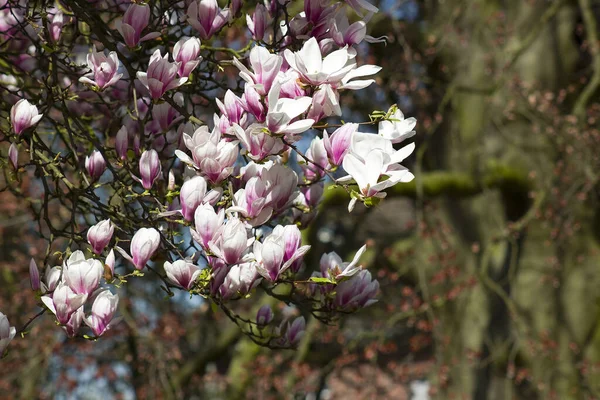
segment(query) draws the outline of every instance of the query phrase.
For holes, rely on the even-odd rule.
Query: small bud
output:
[[[150,149],[152,150],[145,151],[142,155],[139,162],[139,169],[141,178],[141,182],[145,190],[151,189],[153,185],[156,180],[160,175],[162,170],[161,165],[158,154],[154,149]]]
[[[106,168],[106,163],[101,153],[95,150],[94,150],[90,156],[86,156],[85,165],[87,171],[93,181],[97,180],[101,177],[104,172]]]
[[[110,219],[106,219],[91,227],[88,231],[87,235],[87,239],[93,249],[94,253],[99,254],[103,251],[110,241],[114,232],[114,227]]]
[[[128,141],[128,133],[127,129],[124,124],[117,133],[115,141],[115,148],[118,156],[123,160],[127,159]]]
[[[274,315],[272,310],[270,306],[268,305],[263,305],[258,311],[256,317],[256,322],[257,326],[261,328],[269,324],[273,319]]]
[[[170,191],[174,191],[175,189],[175,178],[174,174],[172,170],[169,170],[168,177],[168,184],[167,189]]]
[[[8,155],[9,159],[15,170],[19,169],[18,168],[18,151],[17,147],[15,143],[14,144],[13,142],[9,148]]]
[[[41,289],[41,284],[39,272],[38,268],[33,258],[30,261],[29,268],[29,272],[31,287],[33,291],[37,291]]]

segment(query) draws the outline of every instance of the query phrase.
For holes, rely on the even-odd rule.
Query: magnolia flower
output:
[[[54,291],[60,281],[62,273],[61,267],[57,266],[53,267],[48,267],[45,272],[43,285],[45,286],[45,291],[50,292]]]
[[[151,189],[154,183],[159,177],[162,171],[162,168],[158,154],[154,149],[150,149],[152,150],[145,151],[142,155],[139,162],[139,168],[141,179],[134,177],[137,181],[141,183],[143,187],[147,190]]]
[[[178,71],[179,77],[189,77],[190,73],[195,69],[202,59],[199,55],[201,47],[201,41],[197,38],[188,38],[190,39],[181,38],[175,45],[173,49],[173,61],[181,63]]]
[[[247,152],[248,157],[258,162],[271,155],[278,154],[284,150],[284,145],[281,139],[270,135],[265,130],[265,126],[258,124],[253,124],[246,128],[245,130],[235,123],[233,126],[233,132],[240,141]]]
[[[206,180],[202,176],[197,176],[191,179],[190,179],[183,184],[180,191],[180,199],[181,209],[184,219],[191,221],[193,218],[197,207],[202,203],[207,190]]]
[[[339,95],[337,89],[335,89],[329,84],[324,84],[318,87],[320,88],[313,94],[312,103],[309,111],[306,117],[318,121],[324,117],[333,116],[331,115],[341,116],[341,108],[339,102]]]
[[[225,299],[231,299],[235,294],[245,295],[259,282],[256,269],[253,263],[247,262],[233,265],[225,277],[222,284],[219,287],[219,294]]]
[[[64,329],[69,337],[75,337],[77,334],[85,316],[84,311],[84,306],[77,308],[77,310],[71,314],[68,320],[64,325]]]
[[[349,24],[346,12],[345,11],[337,13],[335,18],[331,19],[331,36],[333,40],[338,46],[342,47],[346,45],[352,46],[362,42],[366,35],[366,23],[363,21],[359,21]]]
[[[277,281],[282,274],[298,259],[304,255],[310,248],[310,246],[294,247],[297,243],[295,237],[285,234],[285,228],[279,224],[268,237],[266,237],[263,242],[255,241],[253,248],[253,253],[256,259],[256,268],[259,274],[271,282]]]
[[[105,264],[104,262],[105,267],[109,267],[108,268],[108,273],[106,268],[105,269],[105,279],[110,280],[114,275],[115,261],[115,257],[113,249],[111,249],[105,260]],[[110,272],[109,276],[106,275]]]
[[[60,281],[51,295],[46,295],[41,297],[42,302],[47,306],[49,310],[55,314],[59,323],[63,325],[67,323],[71,317],[72,314],[84,304],[88,297],[88,294],[77,294],[66,284]]]
[[[106,163],[102,155],[98,150],[94,150],[90,156],[86,156],[85,163],[85,167],[88,173],[92,179],[92,181],[95,181],[101,177],[104,172],[106,168]]]
[[[279,55],[270,53],[266,48],[259,46],[254,46],[251,51],[248,58],[252,71],[243,65],[238,59],[234,58],[233,63],[240,71],[239,76],[254,88],[261,96],[265,96],[270,90],[281,68],[284,59]]]
[[[219,98],[215,99],[218,107],[226,120],[226,126],[223,127],[222,132],[227,132],[229,127],[233,124],[238,124],[245,127],[246,118],[242,100],[234,94],[231,90],[227,90],[225,94],[223,103]]]
[[[94,253],[101,254],[104,249],[108,244],[113,236],[114,230],[114,226],[110,220],[111,219],[106,219],[89,228],[87,233],[87,237],[88,243],[92,246]]]
[[[305,83],[317,86],[323,84],[330,84],[339,89],[344,89],[357,90],[368,86],[375,81],[373,79],[350,81],[355,78],[372,75],[380,71],[381,67],[370,65],[364,65],[357,68],[353,53],[349,52],[347,47],[332,52],[323,58],[318,42],[313,36],[303,46],[301,50],[297,52],[292,52],[288,49],[285,50],[284,55],[291,68],[298,72],[301,78]]]
[[[174,284],[188,290],[192,288],[195,281],[201,271],[199,267],[192,263],[185,260],[178,260],[172,263],[168,262],[164,262],[164,268],[168,280]]]
[[[301,50],[295,53],[287,49],[284,52],[284,56],[290,67],[297,71],[306,83],[314,85],[319,85],[325,83],[338,84],[346,74],[356,67],[352,57],[349,53],[346,47],[335,51],[323,58],[318,42],[313,36],[305,42]]]
[[[149,260],[159,247],[160,243],[160,234],[155,228],[140,228],[135,234],[132,239],[130,248],[132,255],[133,263],[138,270],[142,270]]]
[[[114,322],[113,318],[117,308],[119,298],[117,294],[113,294],[108,290],[102,290],[96,297],[92,305],[91,315],[85,319],[85,323],[91,328],[97,338],[98,337],[108,330]]]
[[[316,122],[312,119],[303,119],[293,122],[292,120],[304,113],[312,103],[312,98],[305,96],[293,99],[285,98],[279,98],[281,87],[281,81],[276,81],[271,88],[268,95],[268,109],[266,121],[267,127],[271,133],[287,134],[294,135],[306,131]]]
[[[340,165],[342,162],[344,157],[349,150],[354,132],[356,132],[358,128],[358,124],[352,123],[347,123],[337,129],[329,136],[325,129],[323,133],[323,143],[327,152],[330,162],[334,165]]]
[[[94,47],[92,53],[87,53],[87,62],[88,66],[92,71],[79,79],[79,82],[86,84],[101,90],[113,85],[120,80],[123,75],[118,73],[119,61],[116,52],[112,51],[107,57],[103,52],[97,52],[95,46]]]
[[[377,280],[372,280],[370,272],[366,270],[361,270],[358,274],[347,280],[345,280],[339,283],[336,288],[336,295],[334,301],[335,306],[345,310],[353,310],[371,305],[377,301],[375,297],[379,288],[379,284]]]
[[[221,10],[218,5],[216,0],[194,0],[189,6],[187,12],[187,20],[190,25],[199,32],[201,38],[205,40],[209,38],[227,23],[229,15],[229,9],[225,9]]]
[[[146,4],[138,4],[132,3],[124,14],[121,24],[117,27],[128,47],[133,48],[137,46],[141,42],[161,36],[159,32],[152,32],[140,38],[142,32],[148,25],[151,12],[150,7]]]
[[[379,9],[371,4],[366,0],[346,0],[346,2],[349,6],[353,8],[356,13],[361,16],[363,15],[362,13],[364,9],[365,10],[370,14],[376,13],[380,10]]]
[[[38,123],[43,116],[43,114],[39,114],[36,106],[31,104],[25,99],[20,99],[16,104],[12,106],[10,114],[11,119],[11,123],[13,127],[14,132],[19,135],[26,129]]]
[[[363,245],[357,252],[351,262],[343,262],[339,255],[337,253],[333,252],[323,254],[320,260],[320,267],[322,276],[334,278],[337,280],[341,280],[353,276],[362,270],[362,266],[357,265],[360,258],[366,250],[366,245]]]
[[[167,102],[159,104],[155,104],[152,109],[152,113],[153,121],[155,121],[163,132],[168,131],[173,124],[183,119],[184,118],[178,114],[180,113]]]
[[[196,208],[194,216],[195,226],[195,230],[190,230],[195,241],[199,243],[205,250],[209,248],[209,244],[213,239],[224,222],[224,211],[222,208],[217,214],[213,207],[207,204],[202,204]]]
[[[63,271],[63,280],[75,294],[79,294],[90,295],[98,286],[103,273],[103,266],[100,261],[92,259],[86,260],[83,252],[76,250],[66,261]]]
[[[218,184],[230,176],[233,171],[233,167],[237,159],[239,150],[237,141],[229,141],[222,139],[221,133],[215,129],[210,133],[207,126],[202,126],[195,131],[191,137],[186,133],[183,134],[183,139],[186,146],[192,153],[192,158],[177,149],[174,154],[184,162],[195,167],[204,176],[213,184]]]
[[[305,177],[307,181],[314,181],[318,180],[323,176],[329,165],[327,152],[324,145],[324,141],[320,137],[315,137],[312,141],[305,155],[306,159],[302,165],[301,164]]]
[[[225,225],[221,226],[211,242],[209,242],[209,248],[216,256],[222,259],[229,264],[237,264],[241,259],[242,255],[250,245],[245,226],[238,218],[229,218]]]
[[[150,58],[149,64],[147,72],[137,71],[136,76],[140,81],[148,90],[153,100],[161,98],[167,91],[178,87],[186,82],[189,78],[185,77],[177,78],[178,73],[181,63],[178,62],[172,63],[168,61],[168,53],[163,56],[161,54],[160,49],[157,49]]]
[[[266,117],[266,111],[262,101],[261,97],[254,87],[248,84],[244,86],[244,93],[241,100],[242,106],[246,111],[252,114],[259,123],[264,122]]]
[[[131,256],[117,245],[115,248],[123,257],[132,263],[133,263],[137,270],[142,270],[153,255],[158,249],[160,245],[160,234],[155,228],[141,228],[133,236],[130,246]]]
[[[374,196],[385,197],[385,193],[380,192],[400,182],[410,182],[415,176],[406,168],[399,164],[414,151],[414,143],[408,145],[397,151],[393,149],[391,141],[378,135],[356,132],[353,137],[351,150],[345,157],[343,161],[343,167],[349,175],[338,180],[344,182],[353,179],[359,187],[361,195],[366,198]],[[349,209],[353,208],[356,198],[350,204]],[[381,175],[387,176],[387,179],[380,180]]]
[[[16,335],[16,329],[14,326],[10,326],[7,316],[0,312],[0,358],[1,358],[9,344]]]
[[[386,120],[379,122],[378,129],[378,134],[386,139],[390,140],[393,143],[399,143],[406,139],[415,135],[414,126],[415,128],[417,122],[415,118],[411,117],[412,118],[405,119],[401,110],[397,109],[390,118],[392,120]]]

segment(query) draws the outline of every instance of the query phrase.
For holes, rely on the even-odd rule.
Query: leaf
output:
[[[336,282],[331,280],[331,279],[323,277],[311,277],[310,279],[309,277],[309,282],[311,282],[319,284],[336,284]]]

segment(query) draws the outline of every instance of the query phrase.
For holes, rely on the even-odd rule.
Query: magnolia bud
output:
[[[188,77],[190,74],[197,66],[201,60],[199,56],[201,45],[199,38],[188,38],[190,39],[181,38],[175,45],[173,49],[173,58],[175,62],[179,62],[180,64],[178,71],[179,77]]]
[[[139,270],[143,269],[152,256],[156,251],[160,244],[160,234],[155,228],[141,228],[134,235],[131,242],[131,253],[135,267]]]
[[[39,114],[36,106],[31,104],[25,99],[20,99],[11,109],[11,114],[10,112],[12,126],[15,133],[19,135],[26,129],[36,124],[42,118],[43,114]]]
[[[90,228],[87,233],[87,239],[96,254],[100,254],[108,244],[110,241],[114,232],[114,227],[109,218],[102,221],[95,225]]]
[[[40,290],[41,286],[40,276],[39,273],[38,268],[33,258],[30,260],[29,269],[29,273],[31,286],[32,290],[36,291]]]
[[[86,156],[85,165],[87,171],[94,182],[99,179],[104,172],[106,168],[106,164],[104,159],[101,153],[95,150],[94,150],[90,156]]]
[[[270,306],[268,305],[263,305],[258,311],[256,317],[256,323],[258,327],[263,327],[269,324],[273,319],[274,315],[272,310]]]
[[[145,151],[142,155],[139,162],[139,167],[141,178],[142,186],[147,190],[151,189],[153,185],[156,180],[160,175],[162,170],[161,165],[158,154],[154,149],[150,149],[152,150]]]
[[[183,217],[189,221],[193,220],[196,209],[202,202],[206,193],[207,187],[206,181],[202,176],[197,176],[185,182],[181,188],[180,193],[180,201]]]
[[[128,133],[127,129],[124,124],[117,133],[115,141],[115,148],[118,156],[123,160],[127,159],[128,141]]]
[[[10,326],[8,319],[4,314],[0,312],[0,358],[1,358],[5,350],[16,334],[16,328]]]
[[[8,157],[15,170],[19,169],[18,168],[18,151],[17,147],[15,143],[12,143],[9,149],[8,153]]]
[[[349,150],[353,134],[358,130],[358,124],[352,123],[347,123],[337,129],[329,136],[325,130],[324,132],[323,143],[327,152],[327,154],[333,165],[341,165],[344,157]]]

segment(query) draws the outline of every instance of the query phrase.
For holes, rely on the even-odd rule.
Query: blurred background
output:
[[[348,215],[346,195],[329,190],[313,227],[304,237],[312,249],[305,259],[310,269],[316,269],[322,252],[335,251],[348,261],[364,242],[370,247],[362,262],[382,283],[378,303],[329,327],[309,318],[305,335],[297,351],[275,351],[255,346],[219,311],[184,294],[168,299],[152,281],[138,279],[125,287],[119,310],[124,320],[99,342],[68,338],[48,317],[37,321],[26,338],[11,342],[8,355],[0,364],[0,398],[248,399],[600,399],[600,230],[599,187],[600,47],[599,34],[600,0],[384,0],[376,3],[382,11],[370,20],[370,36],[387,36],[387,43],[362,47],[367,63],[383,66],[376,85],[346,97],[344,114],[359,122],[374,109],[385,110],[395,102],[407,117],[417,117],[416,151],[407,163],[417,177],[413,183],[395,186],[379,206],[366,209],[361,205]],[[19,328],[38,310],[27,277],[29,258],[42,256],[47,244],[38,237],[26,204],[6,191],[0,193],[0,309]],[[70,218],[69,213],[57,211],[55,218]]]

